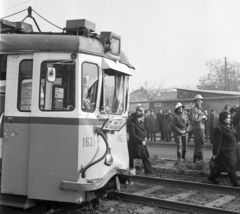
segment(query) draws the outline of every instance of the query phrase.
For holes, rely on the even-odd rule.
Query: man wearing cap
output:
[[[177,145],[177,157],[180,161],[181,159],[181,158],[185,160],[186,156],[187,146],[188,137],[188,133],[190,125],[190,122],[187,114],[184,110],[183,111],[184,107],[181,103],[177,103],[177,104],[174,111],[175,113],[173,120],[172,127],[175,141]],[[181,149],[182,146],[182,151]]]
[[[142,105],[138,104],[136,107],[136,112],[132,114],[132,119],[129,126],[129,140],[128,144],[129,152],[129,162],[130,160],[129,166],[130,168],[134,168],[134,159],[142,159],[143,164],[145,171],[146,174],[151,174],[152,172],[152,168],[150,163],[148,159],[149,155],[146,145],[146,133],[144,129],[144,125],[142,120],[144,109]]]
[[[194,153],[193,162],[197,161],[198,160],[203,160],[204,148],[205,127],[205,120],[207,119],[205,115],[203,113],[203,108],[201,107],[203,100],[202,96],[199,94],[197,94],[194,98],[195,106],[192,110],[192,121],[193,125],[194,141],[195,146]]]

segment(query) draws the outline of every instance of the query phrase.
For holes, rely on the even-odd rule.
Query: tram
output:
[[[95,24],[85,19],[67,20],[66,25],[62,33],[45,32],[34,32],[32,26],[24,22],[12,22],[2,19],[0,23],[1,29],[0,41],[1,85],[0,90],[1,136],[1,190],[0,205],[19,207],[26,209],[34,206],[38,200],[77,203],[89,202],[110,190],[119,188],[119,184],[135,174],[134,170],[129,169],[129,160],[125,125],[129,106],[129,78],[132,74],[133,67],[121,49],[121,37],[112,32],[95,33]]]

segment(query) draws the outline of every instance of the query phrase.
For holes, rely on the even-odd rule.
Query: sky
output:
[[[195,88],[199,83],[199,78],[208,73],[208,69],[205,64],[208,60],[221,58],[224,63],[224,56],[229,61],[240,61],[240,0],[67,0],[0,0],[0,18],[13,14],[28,8],[29,5],[39,14],[43,17],[59,27],[64,28],[66,24],[66,20],[77,19],[86,19],[96,24],[96,31],[99,35],[101,31],[110,31],[121,36],[121,41],[122,49],[135,69],[131,78],[131,90],[135,90],[143,86],[148,88],[160,86],[164,88],[178,87],[179,88]],[[32,13],[42,31],[62,31],[40,18],[36,13]],[[28,12],[26,11],[19,14],[6,18],[8,21],[20,21],[24,19]],[[27,17],[26,21],[34,25],[31,19]]]

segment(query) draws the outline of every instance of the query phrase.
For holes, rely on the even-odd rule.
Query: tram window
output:
[[[56,64],[56,62],[43,62],[41,66],[41,77],[40,81],[39,100],[39,106],[40,110],[45,111],[70,111],[74,110],[75,106],[75,65],[63,64]],[[55,82],[48,82],[47,79],[47,71],[49,66],[53,66],[56,70],[56,78]]]
[[[125,96],[125,111],[127,111],[127,105],[129,98],[129,76],[125,76],[124,86]]]
[[[124,111],[124,86],[125,76],[124,74],[110,69],[106,69],[105,71],[104,69],[104,87],[105,101],[104,99],[105,105],[105,112],[109,114],[122,114]]]
[[[32,76],[33,60],[25,60],[20,63],[19,75],[18,82],[18,96],[17,107],[19,111],[31,111],[31,107],[32,89]]]
[[[84,62],[82,65],[82,110],[85,111],[92,112],[95,110],[96,106],[97,95],[98,81],[98,66],[95,64]]]
[[[6,80],[6,74],[7,60],[7,55],[5,54],[0,54],[0,80]]]

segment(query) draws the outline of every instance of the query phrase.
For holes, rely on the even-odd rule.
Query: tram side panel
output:
[[[36,120],[31,128],[31,142],[29,162],[29,185],[28,196],[29,198],[38,199],[60,201],[77,203],[79,198],[83,201],[83,195],[78,195],[77,191],[60,190],[61,181],[64,180],[74,181],[78,180],[77,160],[78,158],[78,126],[66,123],[64,118],[62,118],[61,125],[57,124],[51,124],[53,119],[47,119],[46,117],[45,123],[40,123]]]
[[[29,147],[30,115],[30,111],[18,111],[17,106],[18,86],[19,66],[21,62],[27,60],[32,61],[32,54],[24,54],[22,55],[16,55],[18,56],[9,55],[7,61],[7,69],[6,92],[5,108],[4,127],[3,133],[2,156],[2,165],[1,188],[1,193],[15,194],[20,195],[27,195],[28,181],[28,167]],[[30,65],[28,71],[31,72],[31,67]],[[23,70],[26,68],[24,66]]]

